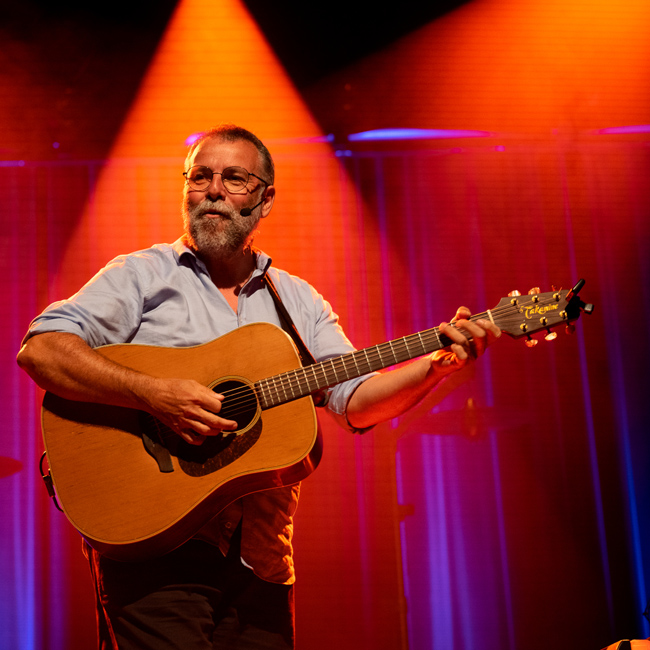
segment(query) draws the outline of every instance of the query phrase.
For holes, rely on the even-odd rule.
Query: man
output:
[[[140,343],[178,347],[199,345],[249,322],[265,321],[281,324],[264,277],[272,279],[304,342],[318,361],[353,350],[329,305],[306,282],[271,267],[269,257],[252,247],[253,234],[261,218],[269,216],[275,197],[273,160],[263,143],[249,131],[230,125],[208,131],[191,147],[185,163],[184,236],[172,245],[162,245],[115,259],[72,298],[52,305],[32,323],[17,361],[42,388],[68,399],[134,408],[151,413],[189,444],[200,445],[210,436],[219,436],[236,428],[236,422],[220,416],[223,397],[190,378],[156,378],[116,364],[92,349],[108,343]],[[291,546],[292,518],[298,500],[298,485],[251,494],[226,507],[191,540],[165,556],[134,564],[112,561],[86,547],[97,592],[100,648],[293,648],[293,566]],[[440,330],[454,342],[448,349],[395,370],[351,380],[329,390],[327,409],[350,431],[360,431],[405,412],[446,376],[481,355],[501,333],[490,321],[468,322],[469,310],[460,307],[453,326],[443,323]]]

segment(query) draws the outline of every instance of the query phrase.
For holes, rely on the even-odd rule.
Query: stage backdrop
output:
[[[648,635],[641,613],[646,605],[650,539],[648,471],[648,242],[650,209],[644,174],[650,163],[648,141],[613,135],[585,135],[580,138],[442,140],[418,146],[401,143],[353,148],[277,142],[278,198],[272,215],[262,223],[257,244],[272,254],[276,265],[308,279],[331,301],[351,339],[359,348],[424,329],[451,317],[460,303],[477,312],[492,307],[512,289],[566,287],[585,277],[584,299],[597,305],[593,315],[579,320],[575,334],[530,348],[504,337],[442,403],[430,398],[415,412],[363,436],[346,435],[324,419],[325,453],[321,467],[305,483],[296,525],[298,636],[303,648],[461,648],[599,648],[619,638]],[[0,166],[3,284],[2,316],[3,418],[0,455],[19,460],[23,468],[2,479],[0,647],[70,650],[92,647],[92,593],[77,534],[48,500],[36,466],[42,449],[39,426],[40,391],[15,366],[14,357],[30,319],[51,301],[68,296],[114,255],[176,238],[180,233],[181,160],[134,158],[103,163],[9,162]],[[96,183],[102,169],[113,179],[110,192]]]
[[[650,539],[648,318],[650,201],[647,177],[650,166],[647,1],[477,0],[309,88],[296,89],[241,1],[180,1],[148,67],[142,58],[139,30],[97,36],[87,23],[56,29],[56,21],[22,22],[0,73],[0,185],[2,422],[0,440],[0,647],[24,650],[84,650],[94,645],[93,596],[78,536],[48,499],[38,473],[41,393],[15,365],[15,355],[31,318],[50,302],[70,295],[114,255],[178,238],[184,138],[223,120],[241,123],[266,140],[277,158],[277,202],[256,240],[278,266],[307,279],[331,301],[352,341],[360,348],[436,325],[463,304],[478,312],[492,307],[512,289],[567,287],[585,277],[584,299],[596,305],[594,315],[580,319],[575,334],[529,348],[504,337],[443,402],[431,397],[410,414],[363,436],[350,436],[324,420],[325,455],[318,471],[305,484],[296,523],[298,639],[302,649],[521,650],[604,647],[617,639],[646,637]],[[484,131],[487,137],[362,144],[347,141],[349,133],[389,127]]]

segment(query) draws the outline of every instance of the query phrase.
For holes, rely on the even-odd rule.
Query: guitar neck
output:
[[[453,341],[442,334],[437,327],[347,354],[258,381],[254,387],[262,408],[267,409],[308,395],[360,376],[431,353],[449,346]],[[583,302],[577,295],[585,283],[581,279],[571,290],[561,289],[540,294],[539,289],[532,290],[525,297],[515,291],[503,298],[493,309],[471,316],[469,320],[488,319],[502,331],[514,338],[526,337],[530,340],[532,334],[546,330],[550,334],[553,327],[561,324],[568,325],[577,319],[582,311],[592,313],[594,305]]]
[[[308,395],[357,377],[431,353],[449,346],[453,341],[439,332],[439,328],[435,327],[384,343],[347,354],[258,381],[255,386],[262,409],[267,409]],[[470,320],[475,320],[486,317],[487,313],[473,315]]]

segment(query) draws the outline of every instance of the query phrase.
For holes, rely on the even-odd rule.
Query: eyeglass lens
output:
[[[221,172],[222,181],[227,190],[234,192],[241,191],[246,188],[249,180],[249,173],[246,169],[239,167],[228,167]],[[207,189],[212,181],[214,174],[219,172],[213,172],[210,168],[203,166],[194,166],[186,174],[187,181],[192,189],[201,190]]]

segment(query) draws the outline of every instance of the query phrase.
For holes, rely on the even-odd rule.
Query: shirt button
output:
[[[225,524],[225,528],[228,529],[230,529],[232,527],[232,523],[230,522],[226,522]]]

